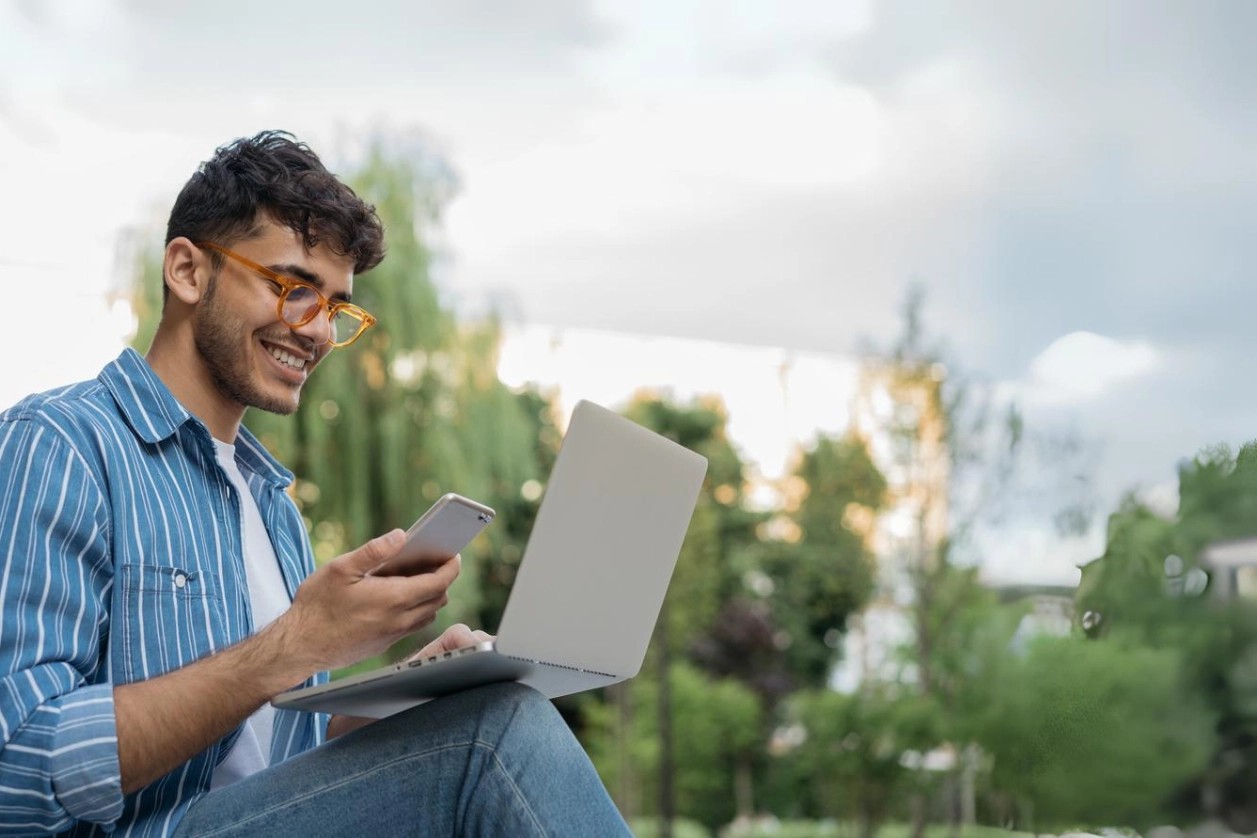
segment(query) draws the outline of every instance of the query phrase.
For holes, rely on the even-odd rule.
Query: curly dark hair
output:
[[[236,140],[217,149],[212,159],[203,163],[179,193],[169,217],[165,243],[182,236],[194,241],[211,241],[225,245],[258,234],[263,215],[301,235],[308,249],[323,243],[339,255],[352,257],[355,275],[373,268],[384,258],[383,227],[374,209],[326,169],[316,154],[287,131],[272,130]]]

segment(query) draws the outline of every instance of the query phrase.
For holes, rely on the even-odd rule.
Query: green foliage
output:
[[[680,810],[714,826],[713,812],[733,811],[735,796],[732,792],[736,771],[749,785],[754,755],[768,734],[760,704],[771,701],[777,685],[751,666],[723,667],[727,661],[764,663],[771,673],[780,654],[772,642],[772,628],[747,638],[744,621],[730,619],[729,604],[743,602],[744,576],[755,565],[756,525],[766,517],[744,509],[744,465],[726,434],[727,417],[722,403],[711,398],[680,405],[656,395],[638,394],[625,409],[626,416],[707,457],[709,466],[658,622],[646,671],[619,693],[619,701],[638,707],[646,699],[656,704],[667,695],[665,687],[673,691],[669,706],[676,717],[669,719],[662,709],[654,705],[655,771],[646,772],[641,759],[622,764],[617,770],[633,776],[616,778],[615,787],[640,787],[651,801],[664,792]],[[710,780],[725,788],[720,795],[694,792],[696,770],[689,760],[693,722],[682,715],[686,692],[693,684],[678,682],[676,672],[693,672],[671,664],[684,654],[717,677],[715,691],[750,688],[755,704],[754,719],[737,741],[737,766],[716,768]],[[660,789],[657,775],[671,764],[677,781],[670,788]],[[622,728],[602,730],[620,736],[619,749],[630,748]],[[744,644],[749,638],[758,642],[754,651]],[[633,710],[635,724],[642,718]]]
[[[1077,596],[1077,612],[1102,617],[1095,634],[1107,642],[1177,653],[1184,659],[1187,676],[1215,721],[1215,749],[1208,764],[1185,782],[1179,795],[1184,813],[1201,812],[1199,801],[1205,797],[1215,800],[1214,810],[1241,832],[1257,829],[1257,691],[1257,609],[1247,600],[1224,603],[1183,595],[1183,586],[1167,572],[1167,556],[1177,556],[1169,565],[1182,564],[1185,573],[1195,566],[1203,550],[1213,542],[1257,536],[1257,443],[1246,443],[1236,455],[1224,446],[1214,447],[1179,465],[1179,510],[1172,519],[1161,516],[1131,497],[1110,518],[1105,553],[1085,567]]]
[[[994,636],[1006,641],[1001,635],[996,594],[980,583],[977,567],[958,567],[942,562],[921,571],[918,587],[918,607],[916,611],[918,640],[914,645],[912,659],[916,661],[924,691],[937,697],[942,705],[954,709],[964,700],[965,690],[992,655],[997,657],[1001,649],[982,645],[980,638]]]
[[[990,681],[987,708],[977,731],[983,748],[993,761],[992,784],[1020,800],[1032,802],[1034,822],[1021,824],[1039,829],[1101,823],[1149,826],[1164,818],[1175,791],[1206,764],[1214,743],[1213,718],[1200,696],[1184,681],[1181,655],[1175,651],[1072,638],[1041,638],[1030,646],[1025,656],[1008,660],[998,679]]]
[[[742,630],[729,622],[728,604],[744,601],[746,573],[757,565],[758,538],[755,527],[766,517],[744,509],[744,467],[726,432],[727,417],[721,402],[703,399],[687,404],[677,404],[655,395],[640,395],[629,403],[624,415],[708,458],[709,468],[675,570],[660,619],[667,622],[666,631],[656,634],[656,646],[661,635],[669,638],[669,653],[686,654],[717,676],[746,676],[747,670],[730,671],[710,657],[730,652],[721,642],[730,639],[726,630],[732,627],[735,635]],[[736,656],[747,650],[739,647]]]
[[[1235,456],[1224,445],[1206,451],[1179,468],[1180,495],[1179,534],[1187,554],[1195,555],[1212,541],[1257,535],[1257,441],[1246,443]]]
[[[890,686],[878,691],[868,690],[849,695],[821,689],[797,693],[789,700],[789,728],[795,730],[802,742],[776,758],[775,775],[795,791],[798,814],[835,819],[858,820],[866,833],[885,820],[913,781],[914,771],[906,766],[908,752],[916,752],[937,738],[938,711],[927,698]]]
[[[1109,519],[1105,553],[1084,568],[1077,599],[1080,612],[1090,611],[1102,613],[1107,627],[1121,626],[1153,629],[1170,602],[1164,564],[1168,555],[1179,556],[1188,567],[1194,566],[1200,553],[1212,542],[1257,535],[1257,442],[1245,444],[1235,456],[1224,445],[1208,450],[1181,465],[1179,471],[1179,511],[1174,519],[1165,518],[1130,496]]]
[[[482,579],[479,624],[491,630],[498,626],[545,489],[544,479],[552,469],[558,453],[562,435],[556,424],[554,407],[549,400],[535,389],[527,388],[513,395],[519,415],[527,425],[525,436],[529,439],[528,452],[532,460],[532,469],[537,478],[517,487],[509,481],[495,480],[492,489],[497,517],[489,532],[489,547],[481,557]]]
[[[688,664],[676,664],[671,668],[672,724],[675,738],[677,810],[711,828],[730,822],[734,815],[734,764],[760,744],[761,714],[758,699],[747,689],[733,680],[712,680]],[[633,724],[629,741],[618,746],[628,748],[628,768],[644,779],[642,799],[648,802],[644,813],[657,814],[652,802],[658,799],[659,733],[658,680],[638,678],[631,691]],[[591,705],[587,717],[587,745],[597,769],[610,789],[618,787],[623,764],[613,731],[616,722],[612,705]]]
[[[764,556],[764,570],[774,580],[773,611],[776,622],[790,640],[785,650],[788,667],[796,683],[816,687],[825,684],[836,658],[836,648],[848,617],[860,609],[868,599],[873,587],[871,562],[861,542],[852,539],[830,545],[807,542],[794,545],[768,544]]]
[[[137,332],[130,345],[143,352],[151,343],[160,319],[163,303],[163,264],[164,252],[160,245],[160,239],[150,242],[145,241],[145,235],[137,233],[134,237],[135,257],[134,269],[135,273],[131,288],[130,300],[137,324]]]
[[[848,507],[853,504],[872,512],[881,509],[886,501],[887,485],[885,478],[873,462],[863,441],[850,437],[840,439],[821,436],[811,450],[805,453],[794,473],[808,488],[794,517],[802,530],[804,540],[820,544],[832,544],[845,542],[859,535],[852,531],[847,515]]]
[[[812,449],[804,453],[793,475],[806,488],[798,507],[790,516],[799,534],[797,541],[768,542],[761,549],[762,569],[773,582],[772,606],[774,619],[791,641],[785,651],[787,667],[799,685],[823,686],[834,663],[837,641],[849,616],[864,606],[873,590],[873,558],[866,544],[866,534],[858,528],[862,517],[869,521],[885,502],[886,483],[861,441],[853,438],[840,439],[821,437]]]
[[[790,641],[784,650],[784,663],[794,683],[811,686],[824,685],[834,663],[837,641],[849,616],[865,605],[873,589],[873,558],[866,545],[865,533],[858,529],[861,514],[869,521],[885,501],[886,483],[860,440],[820,437],[812,449],[804,452],[793,476],[805,488],[797,509],[787,515],[798,535],[794,541],[768,541],[759,546],[759,566],[772,584],[771,602],[773,621]]]
[[[709,838],[711,831],[698,822],[684,818],[678,818],[673,820],[670,826],[672,838]],[[630,830],[636,838],[658,838],[662,833],[660,822],[658,818],[643,818],[629,819]]]
[[[851,838],[858,833],[860,827],[856,824],[842,821],[826,820],[813,821],[789,820],[779,821],[771,819],[764,823],[747,829],[729,830],[722,833],[723,838]],[[968,825],[955,829],[949,825],[936,825],[926,828],[923,838],[1032,838],[1033,833],[1019,832],[977,825]],[[887,822],[879,825],[876,838],[907,838],[911,834],[909,825],[895,822]]]
[[[1140,614],[1153,616],[1165,600],[1163,589],[1163,565],[1165,558],[1181,549],[1174,525],[1129,497],[1109,520],[1105,554],[1099,560],[1084,567],[1076,599],[1079,613],[1094,612],[1101,614],[1105,624],[1112,625],[1124,618]]]
[[[714,403],[671,404],[656,397],[639,397],[627,409],[628,416],[709,457],[709,477],[698,503],[661,619],[668,621],[673,645],[717,679],[732,679],[750,689],[761,705],[760,721],[734,767],[716,775],[728,788],[722,798],[727,809],[709,810],[698,818],[710,824],[713,811],[733,815],[733,776],[756,777],[756,786],[764,782],[763,747],[772,731],[770,721],[777,702],[800,684],[823,685],[833,664],[836,641],[849,614],[863,606],[872,588],[872,561],[850,512],[854,507],[870,517],[883,502],[887,486],[860,441],[823,438],[802,457],[795,475],[805,489],[797,510],[789,518],[798,539],[764,541],[760,535],[767,516],[745,510],[743,464],[727,438],[723,408]],[[635,702],[658,688],[648,672],[632,685]],[[694,815],[680,789],[687,783],[678,764],[678,810]],[[677,712],[675,752],[685,753],[682,728],[688,724]]]

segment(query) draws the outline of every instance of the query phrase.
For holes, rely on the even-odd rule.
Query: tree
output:
[[[676,769],[673,729],[674,708],[671,677],[675,657],[684,645],[701,644],[705,634],[721,623],[721,598],[740,587],[736,566],[755,540],[754,525],[762,518],[746,512],[742,504],[744,489],[743,463],[726,435],[727,417],[722,403],[711,398],[680,406],[654,394],[638,393],[624,412],[629,418],[708,458],[708,472],[659,617],[651,648],[658,705],[657,726],[660,747],[658,792],[662,834],[669,837],[677,798]],[[619,709],[621,740],[629,734],[636,708],[629,697],[630,687],[623,686],[610,692]],[[738,784],[738,809],[744,812],[750,809],[750,754],[743,750],[735,761],[741,780]],[[623,788],[631,796],[634,783]]]
[[[672,725],[675,707],[670,680],[662,676],[682,654],[720,683],[732,678],[758,699],[757,729],[745,748],[734,753],[733,789],[739,815],[749,816],[754,810],[754,789],[765,781],[764,747],[773,733],[778,703],[801,684],[824,684],[834,657],[834,636],[842,630],[848,614],[862,605],[871,587],[870,558],[852,508],[871,516],[878,506],[885,484],[858,439],[822,439],[800,458],[793,480],[799,491],[797,507],[770,523],[770,515],[746,509],[743,464],[726,436],[723,406],[711,399],[679,405],[653,394],[639,394],[626,409],[627,416],[708,457],[710,466],[659,622],[651,653],[652,664],[633,686],[610,691],[621,719],[620,738],[634,736],[637,701],[628,701],[628,694],[649,686],[660,703],[655,714],[659,737],[660,810],[667,824],[671,800],[681,799],[668,791],[688,782],[674,756],[674,743],[683,732]],[[623,800],[635,784],[623,782],[628,771],[623,765],[616,774]]]
[[[684,662],[674,664],[670,674],[671,710],[674,720],[676,810],[706,825],[713,833],[736,814],[735,776],[727,768],[742,753],[759,745],[759,700],[743,686],[730,679],[713,679]],[[616,743],[617,709],[613,704],[591,703],[588,708],[589,752],[602,777],[611,789],[620,785],[620,773],[626,766],[643,780],[644,800],[659,800],[661,758],[659,678],[637,678],[629,695],[634,705],[632,734],[627,742]],[[658,811],[649,805],[645,811]]]
[[[900,651],[899,685],[911,689],[919,700],[917,713],[933,720],[916,728],[920,737],[911,748],[936,754],[971,755],[973,713],[977,708],[965,695],[987,662],[976,656],[973,641],[1000,623],[993,595],[980,582],[971,536],[981,522],[994,521],[1020,497],[1037,496],[1038,504],[1063,503],[1068,513],[1055,516],[1059,526],[1085,525],[1089,485],[1085,463],[1086,446],[1073,434],[1052,434],[1030,429],[1016,405],[1003,402],[993,388],[963,373],[926,334],[923,291],[917,286],[909,292],[903,308],[903,328],[894,346],[869,362],[873,407],[878,395],[892,404],[881,420],[880,433],[889,438],[875,464],[889,476],[884,509],[898,520],[899,530],[892,540],[900,577],[879,569],[883,586],[876,596],[890,610],[898,609],[912,638]],[[914,837],[925,833],[932,794],[943,787],[954,830],[963,817],[973,817],[972,794],[959,794],[971,781],[972,759],[954,758],[954,767],[941,783],[922,771],[906,779]],[[1027,469],[1027,454],[1037,455],[1036,468]]]
[[[1177,797],[1180,812],[1224,818],[1234,829],[1247,832],[1257,828],[1257,705],[1257,609],[1247,599],[1223,603],[1193,595],[1186,583],[1204,550],[1211,542],[1257,536],[1257,443],[1245,444],[1237,454],[1219,445],[1179,465],[1179,509],[1172,517],[1154,511],[1134,497],[1127,497],[1109,520],[1105,552],[1086,566],[1075,600],[1085,628],[1099,642],[1179,654],[1187,676],[1215,722],[1216,746],[1209,762],[1196,776],[1184,778]]]
[[[492,490],[495,496],[494,507],[498,513],[493,529],[498,541],[490,541],[490,547],[481,558],[483,592],[480,604],[479,624],[488,627],[498,627],[517,572],[545,490],[544,476],[550,474],[556,460],[562,437],[556,421],[555,408],[551,400],[533,387],[526,387],[513,395],[521,415],[528,424],[529,453],[533,459],[532,469],[539,478],[527,480],[518,488],[509,482],[497,481]]]
[[[848,695],[826,690],[804,690],[788,699],[790,727],[797,744],[780,758],[779,776],[791,785],[802,815],[856,821],[864,838],[873,837],[903,795],[912,772],[904,755],[932,736],[933,713],[922,698],[892,685],[879,685]]]
[[[775,542],[765,547],[763,568],[775,585],[771,599],[775,621],[791,640],[786,650],[786,662],[797,683],[814,688],[826,685],[834,663],[836,640],[850,616],[867,603],[874,584],[874,560],[861,522],[871,519],[884,507],[887,481],[870,458],[866,445],[854,435],[841,439],[822,436],[802,455],[793,475],[803,491],[798,507],[788,515],[797,528],[797,542]]]
[[[1076,637],[1037,639],[1023,656],[1008,658],[998,679],[989,682],[989,695],[980,742],[993,761],[993,783],[1018,801],[1017,825],[1022,828],[1062,828],[1090,824],[1119,824],[1143,827],[1163,823],[1176,788],[1206,764],[1213,745],[1212,717],[1185,678],[1179,652],[1115,643],[1092,643]]]

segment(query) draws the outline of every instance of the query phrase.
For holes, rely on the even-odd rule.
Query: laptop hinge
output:
[[[615,679],[622,678],[621,676],[594,670],[585,669],[578,667],[546,661],[541,661],[513,655],[506,654],[506,657],[523,662],[533,664],[564,669],[580,673]]]

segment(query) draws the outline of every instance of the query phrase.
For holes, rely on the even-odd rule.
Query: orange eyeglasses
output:
[[[360,307],[349,303],[331,300],[313,285],[278,273],[226,248],[210,242],[196,242],[197,247],[215,251],[250,269],[278,288],[277,312],[280,319],[289,326],[295,328],[308,324],[321,312],[326,311],[331,326],[327,342],[336,347],[348,346],[358,339],[366,330],[377,322],[376,318]]]

